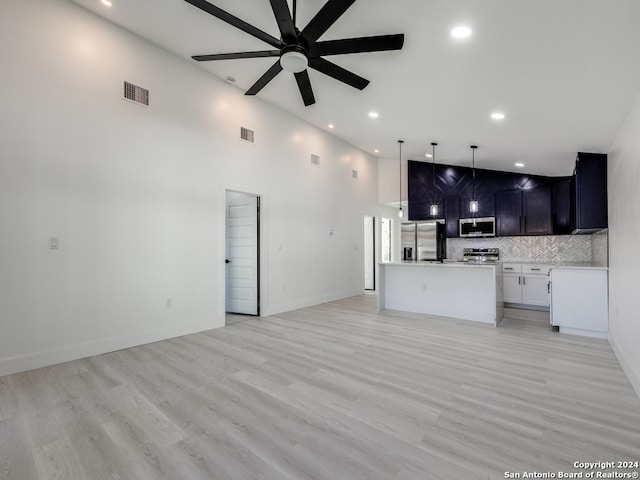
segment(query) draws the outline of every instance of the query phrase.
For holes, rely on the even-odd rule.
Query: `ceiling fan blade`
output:
[[[309,66],[320,72],[357,89],[362,90],[371,82],[339,66],[320,57],[319,57],[309,59]]]
[[[245,95],[255,95],[275,77],[282,69],[279,59],[263,75],[258,81],[245,92]]]
[[[244,52],[232,53],[215,54],[205,55],[198,55],[192,56],[192,59],[199,61],[207,61],[222,60],[235,59],[254,58],[271,57],[280,56],[280,50],[267,50],[265,51]]]
[[[295,78],[301,95],[305,106],[309,106],[315,103],[315,99],[307,70],[303,71],[295,74]]]
[[[289,44],[296,41],[296,32],[294,24],[287,0],[270,0],[271,6],[284,42]]]
[[[231,25],[277,48],[281,48],[283,45],[282,41],[263,31],[204,0],[184,0],[194,6]]]
[[[321,56],[360,53],[385,51],[392,50],[399,50],[403,47],[404,39],[404,34],[391,34],[389,35],[384,35],[333,40],[318,42],[310,49],[309,54],[312,56]]]
[[[307,47],[311,47],[337,20],[356,0],[329,0],[318,12],[306,26],[300,34],[301,39],[305,41]]]

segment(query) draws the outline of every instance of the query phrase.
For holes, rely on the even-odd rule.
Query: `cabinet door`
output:
[[[521,274],[503,274],[503,301],[509,303],[515,303],[519,304],[522,303],[522,297]]]
[[[522,196],[520,191],[516,190],[510,190],[496,193],[496,232],[498,236],[518,235],[521,233],[522,207]]]
[[[459,222],[460,214],[459,205],[460,201],[458,196],[450,196],[445,199],[444,204],[445,209],[444,213],[446,232],[446,238],[452,238],[459,237]]]
[[[528,190],[524,190],[522,193],[523,198],[522,207],[523,220],[522,231],[525,234],[551,234],[551,190],[547,187]]]
[[[575,178],[575,220],[577,229],[590,230],[596,230],[606,228],[608,224],[607,209],[607,154],[579,153],[576,163]]]
[[[571,209],[571,180],[569,178],[556,182],[552,188],[552,233],[557,235],[562,234],[569,234],[572,232]]]
[[[545,306],[549,307],[550,303],[548,288],[549,277],[546,275],[525,274],[522,278],[522,303],[528,305]]]

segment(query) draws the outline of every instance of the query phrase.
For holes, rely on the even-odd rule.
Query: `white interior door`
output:
[[[226,293],[225,306],[228,313],[259,315],[259,197],[235,192],[227,192],[226,209]]]
[[[364,221],[364,286],[365,290],[375,290],[375,217],[365,216]]]

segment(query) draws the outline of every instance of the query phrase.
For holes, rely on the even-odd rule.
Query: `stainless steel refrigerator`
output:
[[[407,262],[416,260],[416,222],[403,222],[401,225],[401,260]]]
[[[446,241],[443,222],[435,221],[421,221],[417,222],[405,222],[401,224],[401,256],[403,261],[441,261],[446,258]]]

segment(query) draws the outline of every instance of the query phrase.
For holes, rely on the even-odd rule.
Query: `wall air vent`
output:
[[[358,178],[358,171],[356,170],[352,170],[352,178],[355,180],[359,179]]]
[[[124,84],[124,98],[126,99],[142,105],[149,106],[149,90],[125,81]]]
[[[245,141],[250,143],[254,143],[254,131],[244,127],[241,127],[240,132],[240,138]]]
[[[318,155],[312,154],[311,155],[311,164],[315,166],[319,166],[320,164],[320,158]]]

